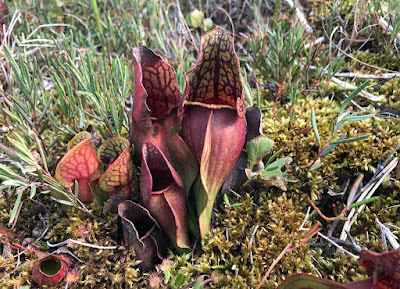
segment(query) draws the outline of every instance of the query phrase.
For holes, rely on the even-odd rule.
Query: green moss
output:
[[[399,64],[400,56],[393,54],[388,54],[372,52],[368,50],[363,51],[359,51],[354,54],[354,59],[349,61],[349,65],[358,70],[365,70],[366,74],[368,71],[369,73],[373,72],[375,74],[383,73],[387,73],[387,70],[391,70],[398,71],[400,68]],[[376,69],[376,67],[383,69],[381,71]],[[365,65],[366,62],[369,65]]]
[[[267,269],[285,246],[290,242],[297,245],[304,236],[298,230],[305,216],[307,205],[306,197],[309,193],[316,199],[325,198],[327,202],[333,203],[334,199],[326,199],[323,188],[330,186],[338,190],[346,179],[354,180],[359,173],[364,173],[367,178],[371,176],[379,161],[385,160],[400,139],[396,132],[400,130],[399,124],[385,118],[374,118],[365,121],[345,124],[339,133],[348,132],[348,138],[370,132],[370,137],[363,141],[341,145],[322,159],[323,165],[319,170],[307,171],[306,165],[317,156],[318,145],[312,131],[306,134],[296,134],[302,129],[310,126],[310,112],[312,107],[316,109],[318,128],[323,142],[327,139],[329,132],[329,124],[339,111],[340,104],[327,98],[317,99],[309,97],[299,100],[295,108],[297,118],[294,124],[294,129],[288,130],[290,104],[279,107],[277,111],[279,119],[273,117],[270,109],[264,114],[263,129],[264,133],[275,141],[275,150],[283,148],[282,155],[293,157],[292,169],[300,182],[288,185],[288,192],[284,193],[276,188],[263,188],[261,194],[258,208],[252,204],[252,198],[248,193],[236,201],[244,204],[237,208],[227,208],[216,215],[216,226],[209,238],[202,241],[203,252],[195,258],[194,264],[178,267],[194,277],[204,273],[213,278],[217,273],[212,288],[229,288],[233,285],[238,288],[257,285]],[[363,269],[352,257],[331,248],[311,250],[307,245],[286,255],[272,272],[264,288],[273,288],[288,275],[295,272],[320,273],[323,277],[345,283],[366,278]],[[379,253],[384,249],[379,241],[379,229],[374,222],[374,215],[367,209],[361,215],[358,224],[353,226],[351,233],[361,245]],[[393,184],[383,183],[380,193],[391,192],[391,196],[384,201],[386,206],[399,203],[395,197],[399,189]],[[369,206],[373,210],[378,210],[382,200]],[[380,217],[389,222],[395,218],[393,214]],[[322,232],[326,234],[330,224],[323,222]],[[250,232],[255,226],[259,226],[251,242]],[[317,216],[312,221],[321,221]],[[250,251],[254,257],[251,263]],[[266,106],[273,106],[270,101]]]
[[[68,246],[71,252],[84,263],[77,262],[74,258],[70,258],[74,261],[69,272],[75,272],[77,279],[68,288],[145,288],[144,281],[144,275],[140,273],[138,267],[139,261],[136,260],[134,250],[120,247],[116,241],[117,229],[117,217],[115,213],[107,217],[102,216],[102,208],[94,204],[88,207],[95,218],[91,217],[86,213],[82,211],[76,210],[67,215],[58,211],[54,212],[48,219],[48,223],[50,230],[46,236],[50,243],[54,243],[63,241],[67,239],[73,239],[99,246],[119,246],[115,250],[101,250],[71,243]],[[17,283],[21,285],[32,284],[31,275],[32,267],[37,259],[34,253],[28,253],[23,259],[23,267],[17,263],[14,256],[8,259],[0,258],[0,266],[4,266],[5,270],[4,272],[11,275],[0,282],[0,286],[10,287]],[[32,248],[38,249],[44,252],[51,252],[56,249],[50,248],[42,241],[38,243],[34,244]],[[4,199],[0,199],[1,205],[4,206]],[[20,222],[21,227],[28,222]],[[36,218],[32,217],[32,222]],[[17,253],[14,249],[12,253]],[[1,212],[6,211],[2,209]]]
[[[69,288],[146,288],[164,280],[168,270],[172,281],[181,271],[186,277],[185,285],[194,282],[201,274],[211,279],[210,288],[244,288],[257,285],[273,261],[290,241],[295,246],[305,237],[305,232],[299,231],[309,205],[306,196],[310,195],[316,200],[323,201],[320,206],[328,215],[333,213],[328,208],[336,199],[327,198],[324,188],[330,186],[338,190],[347,179],[353,181],[358,174],[364,173],[366,181],[372,175],[379,161],[383,161],[400,140],[400,124],[389,119],[376,117],[365,121],[345,124],[338,134],[346,131],[350,137],[370,132],[370,137],[363,141],[341,145],[322,159],[323,165],[319,170],[308,171],[306,165],[317,157],[318,145],[312,130],[305,134],[297,133],[302,129],[310,126],[310,110],[315,107],[318,128],[323,144],[329,135],[329,124],[339,112],[339,103],[326,98],[314,98],[310,96],[298,100],[294,110],[297,117],[293,124],[293,128],[289,130],[289,116],[290,104],[277,105],[277,115],[279,119],[272,117],[272,110],[264,112],[263,132],[275,142],[274,151],[283,148],[282,156],[289,156],[293,159],[291,175],[300,182],[289,184],[287,193],[275,188],[260,187],[258,206],[253,205],[255,191],[245,186],[241,198],[235,198],[234,202],[242,202],[241,206],[235,208],[229,207],[219,209],[215,217],[215,225],[211,235],[198,244],[194,254],[179,256],[171,253],[169,259],[156,268],[156,272],[142,275],[138,270],[133,250],[120,247],[115,250],[100,250],[74,244],[70,249],[83,263],[75,262],[73,267],[78,279]],[[323,277],[345,283],[366,278],[357,261],[329,246],[323,249],[312,249],[307,245],[285,255],[272,272],[263,288],[274,288],[286,277],[294,272],[320,273]],[[52,243],[63,241],[70,238],[101,246],[115,246],[117,237],[116,214],[104,217],[99,206],[90,204],[89,208],[95,218],[77,209],[67,215],[57,206],[48,217],[49,231],[45,237]],[[351,233],[361,245],[378,252],[385,250],[380,240],[380,231],[374,219],[400,226],[397,216],[397,208],[383,209],[399,203],[397,196],[399,192],[398,182],[385,181],[380,188],[381,200],[368,206],[359,217],[357,224],[353,225]],[[35,254],[27,253],[22,267],[16,267],[15,257],[0,260],[1,265],[5,265],[3,272],[11,274],[0,285],[31,284],[30,271],[36,259]],[[16,230],[29,236],[38,221],[37,216],[17,223]],[[5,198],[0,200],[2,221],[8,220]],[[34,247],[43,251],[52,250],[41,240]],[[308,227],[321,219],[315,215],[304,226]],[[322,233],[326,233],[330,225],[323,221]],[[264,106],[271,107],[274,103],[266,101]],[[25,202],[22,210],[33,205]]]

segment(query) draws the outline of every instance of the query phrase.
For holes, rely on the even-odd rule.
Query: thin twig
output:
[[[381,230],[383,242],[385,247],[386,251],[388,251],[388,247],[386,241],[387,239],[395,251],[400,246],[398,240],[397,242],[398,237],[391,232],[385,225],[380,222],[378,218],[375,219],[375,220],[378,226]]]
[[[280,254],[273,262],[266,273],[265,274],[261,281],[256,288],[256,289],[260,289],[261,287],[265,282],[273,269],[278,263],[282,258],[287,251],[288,250],[290,249],[291,243],[289,243],[282,251]]]
[[[339,79],[336,77],[342,77],[366,79],[390,79],[400,77],[400,73],[399,72],[395,72],[387,74],[378,75],[370,74],[366,74],[344,73],[340,73],[338,72],[332,76],[331,81],[345,89],[356,89],[357,87],[353,85]],[[362,91],[357,94],[373,101],[380,101],[382,100],[382,96],[376,96],[370,93],[363,91]],[[317,71],[319,69],[315,66],[311,66],[310,65],[309,70],[313,71]],[[324,74],[328,74],[328,71],[324,69],[323,72]]]
[[[255,234],[259,227],[259,225],[256,225],[254,228],[250,238],[249,245],[249,247],[251,247]],[[250,261],[252,265],[253,263],[253,257],[252,250],[250,250]]]
[[[329,238],[322,234],[323,233],[318,232],[318,236],[319,236],[336,246],[337,248],[343,251],[349,255],[356,259],[359,259],[359,257],[348,251],[341,246],[339,244],[332,240],[332,238]]]
[[[348,72],[339,72],[334,75],[336,77],[342,77],[354,79],[370,79],[385,80],[389,80],[394,78],[398,78],[400,77],[400,73],[396,72],[395,73],[379,74],[380,75],[372,74],[360,74]]]
[[[273,269],[284,255],[285,254],[292,251],[296,250],[302,246],[317,234],[318,234],[320,230],[319,225],[320,227],[320,223],[319,222],[315,224],[309,229],[309,230],[306,236],[300,243],[295,246],[291,247],[291,243],[289,241],[289,243],[283,250],[280,254],[273,262],[266,273],[265,274],[261,281],[255,289],[259,289],[265,282]]]
[[[332,237],[334,231],[338,225],[341,221],[342,220],[335,220],[330,227],[327,233],[328,238],[329,237]]]
[[[118,248],[118,246],[101,246],[88,243],[81,242],[73,239],[68,239],[64,241],[59,243],[53,244],[49,243],[48,241],[46,242],[49,247],[58,247],[66,245],[70,242],[80,245],[92,248],[100,249],[101,250],[105,249],[114,250]]]
[[[358,199],[361,194],[373,183],[380,178],[377,177],[386,166],[389,161],[391,160],[395,153],[398,149],[400,147],[400,143],[398,143],[391,153],[386,159],[383,164],[378,164],[376,170],[374,174],[368,183],[362,187],[354,198],[354,199]]]
[[[79,262],[81,263],[85,263],[85,261],[79,258],[69,250],[68,249],[68,248],[63,246],[61,247],[51,253],[54,254],[67,254],[71,256]]]
[[[311,205],[323,219],[329,222],[332,221],[334,221],[342,219],[345,215],[344,216],[343,211],[340,215],[333,217],[329,217],[325,216],[313,202],[308,195],[307,198]]]
[[[310,205],[307,210],[307,212],[302,224],[301,225],[299,229],[299,231],[308,231],[309,229],[310,228],[305,228],[304,226],[307,221],[310,214],[311,209]]]
[[[358,253],[360,253],[362,249],[358,244],[351,242],[341,240],[337,238],[325,236],[331,241],[323,242],[312,242],[310,245],[311,247],[316,248],[324,248],[332,244],[332,241],[341,246],[344,247],[348,248],[357,252]]]
[[[298,18],[301,24],[305,26],[305,28],[308,33],[312,33],[313,32],[313,28],[309,25],[303,13],[299,2],[297,0],[296,3],[296,7],[292,0],[285,0],[285,1],[289,6],[291,9],[295,9],[296,13],[296,15]]]
[[[232,29],[232,35],[236,35],[235,30],[235,26],[233,21],[231,17],[227,11],[223,8],[219,6],[215,7],[219,10],[221,10],[227,17],[231,25]]]

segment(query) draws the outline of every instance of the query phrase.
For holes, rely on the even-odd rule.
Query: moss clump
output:
[[[366,279],[365,271],[361,265],[352,257],[342,252],[337,250],[331,246],[327,246],[325,249],[318,248],[313,251],[313,265],[316,270],[321,273],[322,272],[324,278],[343,283],[347,283],[355,281],[362,280]]]
[[[36,256],[32,253],[28,253],[21,255],[19,261],[17,256],[13,254],[13,255],[8,258],[4,258],[3,256],[0,256],[0,288],[17,288],[24,285],[29,285],[32,283],[31,278],[31,272],[36,260]]]
[[[355,69],[360,70],[364,70],[367,74],[367,72],[376,74],[383,73],[388,73],[385,71],[390,70],[399,71],[400,69],[399,62],[400,64],[400,57],[396,54],[391,54],[379,53],[373,52],[369,50],[365,50],[363,51],[359,51],[354,54],[354,60],[349,61],[349,65]],[[376,67],[380,67],[385,68],[381,71],[376,71]],[[368,66],[364,65],[368,62]]]
[[[76,268],[80,274],[76,284],[79,284],[78,288],[130,288],[142,284],[143,278],[137,266],[140,263],[135,258],[134,250],[122,247],[112,250],[105,249],[101,250],[79,245],[73,245],[73,252],[78,258],[83,260],[84,264],[77,264]],[[91,204],[88,209],[97,217],[93,218],[81,211],[77,211],[69,216],[69,218],[62,217],[58,219],[59,223],[54,226],[46,237],[53,242],[58,242],[69,238],[81,240],[81,241],[100,246],[118,246],[117,240],[117,214],[111,214],[106,217],[102,216],[101,207],[96,204]]]
[[[277,114],[279,119],[272,117],[272,112],[268,109],[263,118],[263,132],[275,142],[274,150],[283,149],[282,156],[289,156],[294,160],[289,171],[291,178],[300,181],[288,184],[288,191],[284,192],[276,188],[261,187],[258,198],[254,198],[255,191],[248,187],[243,188],[241,199],[234,197],[234,201],[242,203],[239,207],[218,208],[215,218],[215,225],[211,235],[202,241],[201,250],[194,250],[195,254],[178,256],[171,253],[169,259],[149,274],[140,274],[133,250],[120,247],[115,250],[100,250],[78,245],[70,245],[69,250],[85,263],[74,262],[70,272],[72,281],[69,288],[140,288],[157,287],[157,282],[164,281],[169,274],[172,281],[180,274],[186,275],[184,285],[191,285],[200,275],[205,275],[211,288],[244,288],[257,285],[270,265],[288,243],[299,244],[304,237],[305,232],[298,231],[305,217],[305,213],[309,205],[306,196],[311,195],[327,215],[334,215],[329,205],[337,201],[343,204],[346,198],[331,198],[325,193],[327,185],[339,191],[346,180],[353,181],[358,174],[365,173],[365,181],[371,177],[379,161],[385,160],[400,139],[400,124],[388,118],[375,117],[361,122],[346,123],[337,135],[347,132],[349,138],[366,133],[372,134],[365,140],[339,146],[322,159],[323,166],[319,170],[308,171],[307,165],[317,157],[318,145],[313,132],[297,133],[310,125],[310,111],[314,106],[322,144],[329,135],[329,125],[339,111],[340,103],[327,98],[314,98],[309,96],[299,99],[294,108],[296,118],[289,130],[289,119],[290,103],[278,106]],[[365,278],[363,270],[354,259],[329,246],[323,249],[313,249],[307,245],[285,255],[272,272],[263,288],[275,288],[279,282],[292,273],[303,272],[314,274],[321,273],[326,278],[345,283]],[[70,238],[101,246],[117,246],[117,215],[102,216],[101,207],[94,204],[88,207],[94,218],[79,210],[65,214],[59,206],[51,207],[50,214],[43,216],[50,229],[45,238],[52,243],[60,242]],[[362,246],[379,253],[385,249],[379,239],[381,233],[374,219],[400,226],[397,220],[397,209],[383,210],[398,203],[399,186],[397,181],[385,181],[380,188],[381,199],[376,203],[368,205],[350,232]],[[31,285],[31,269],[37,257],[30,252],[23,256],[23,267],[17,267],[15,256],[0,261],[7,276],[1,280],[0,286]],[[39,221],[38,216],[17,222],[16,230],[29,237]],[[0,202],[3,226],[10,216],[3,197]],[[52,251],[43,240],[32,246],[47,253]],[[308,227],[321,219],[314,215],[304,226]],[[331,224],[323,222],[322,232],[326,234]],[[25,202],[22,210],[26,210],[33,203]],[[265,101],[265,106],[273,106],[272,101]],[[50,200],[43,198],[45,204]],[[252,203],[257,199],[257,206]],[[370,107],[375,113],[376,108]]]
[[[46,216],[47,224],[50,229],[45,238],[51,243],[60,242],[69,239],[77,240],[99,246],[117,246],[117,249],[111,250],[107,249],[102,250],[72,243],[67,244],[68,249],[73,253],[76,258],[71,258],[73,261],[66,279],[74,281],[68,288],[145,288],[144,281],[144,275],[140,273],[137,265],[140,263],[135,258],[134,250],[118,246],[117,240],[117,218],[116,213],[106,217],[102,216],[101,206],[94,204],[87,207],[91,213],[95,216],[94,218],[82,211],[76,210],[67,214],[59,210],[52,212],[52,216]],[[31,280],[31,274],[32,268],[37,258],[35,254],[29,252],[22,257],[23,263],[18,265],[15,255],[7,259],[0,257],[0,266],[4,266],[3,272],[7,273],[5,278],[1,279],[0,286],[10,287],[14,284],[35,286]],[[56,248],[49,248],[43,240],[35,243],[29,247],[46,252],[53,252]],[[1,204],[4,205],[4,199],[0,199]],[[37,217],[33,217],[31,222]]]
[[[381,232],[379,227],[375,221],[378,220],[384,224],[388,224],[400,227],[400,221],[398,217],[400,210],[397,206],[400,204],[399,195],[400,192],[398,186],[388,183],[390,184],[386,184],[387,190],[380,190],[380,194],[381,198],[376,202],[370,206],[367,206],[359,217],[357,226],[351,231],[352,234],[360,239],[360,243],[364,244],[368,248],[376,248],[376,251],[384,253],[385,249],[381,236]],[[393,227],[392,227],[388,227],[396,236],[400,231]],[[388,250],[391,250],[390,245]]]
[[[329,124],[339,112],[340,104],[327,98],[317,99],[307,97],[298,101],[295,108],[297,118],[294,124],[294,129],[288,130],[290,104],[279,107],[278,114],[279,120],[273,117],[270,110],[264,115],[263,126],[264,133],[275,141],[275,150],[282,148],[284,156],[293,157],[292,175],[301,181],[289,185],[286,193],[274,188],[263,188],[260,194],[259,207],[253,205],[253,199],[249,193],[237,200],[243,204],[236,208],[228,207],[216,214],[216,223],[211,235],[201,243],[203,252],[195,257],[191,264],[179,265],[175,263],[173,272],[182,271],[193,279],[201,274],[207,274],[213,281],[211,288],[244,288],[257,285],[268,267],[290,241],[296,245],[304,236],[298,229],[303,221],[308,203],[305,198],[310,193],[315,199],[322,200],[328,205],[338,201],[342,203],[346,201],[347,195],[342,199],[328,197],[325,192],[327,185],[339,190],[344,181],[349,180],[353,181],[358,174],[364,173],[368,181],[378,163],[386,159],[400,139],[396,131],[400,130],[400,124],[385,118],[372,118],[363,122],[346,123],[338,133],[340,135],[345,132],[351,137],[367,133],[372,135],[364,141],[341,145],[322,159],[323,165],[319,170],[308,171],[306,165],[317,156],[318,145],[312,131],[306,134],[296,133],[306,127],[310,127],[310,113],[312,106],[316,110],[319,133],[324,143],[329,134]],[[275,288],[277,284],[287,276],[295,272],[320,273],[326,278],[345,283],[366,278],[364,271],[355,259],[329,246],[324,249],[311,249],[307,245],[286,255],[272,272],[264,288]],[[358,224],[353,226],[351,233],[361,245],[380,253],[383,249],[378,237],[372,238],[366,234],[379,234],[378,229],[369,210],[365,210],[360,216]],[[398,203],[395,197],[399,189],[397,184],[387,182],[382,184],[380,194],[386,195],[384,205],[389,206]],[[323,222],[322,232],[326,234],[330,227],[329,223]],[[394,219],[394,215],[386,215],[381,218],[389,222]],[[381,207],[380,202],[368,206],[372,210],[378,210],[376,206]],[[313,216],[312,221],[323,221],[317,216]],[[250,232],[259,226],[253,237]],[[170,260],[177,261],[179,257],[172,256]],[[334,215],[331,209],[327,214]]]
[[[260,197],[259,207],[254,205],[252,197],[246,193],[239,201],[243,204],[237,208],[227,207],[215,215],[215,227],[210,235],[202,241],[202,252],[194,256],[191,262],[180,262],[178,257],[173,255],[171,259],[174,265],[173,272],[184,272],[192,280],[202,274],[206,274],[214,282],[210,283],[211,288],[246,288],[257,285],[262,278],[266,270],[290,241],[294,244],[300,243],[304,236],[304,232],[298,232],[299,228],[304,219],[304,215],[290,198],[285,194],[264,191]],[[266,284],[265,288],[273,288],[291,272],[304,272],[317,273],[311,264],[311,257],[308,246],[304,246],[298,250],[290,253],[279,263]]]
[[[400,79],[398,78],[394,78],[387,81],[381,85],[379,87],[379,92],[385,96],[381,102],[381,106],[382,108],[386,108],[387,112],[387,116],[390,118],[391,117],[395,117],[396,115],[400,110]]]
[[[289,118],[290,104],[286,104],[279,108],[278,113],[279,120],[272,116],[272,111],[268,110],[264,116],[263,125],[263,132],[275,142],[274,150],[283,149],[282,155],[291,157],[293,161],[292,166],[296,177],[300,179],[301,191],[309,192],[315,200],[323,191],[323,187],[330,186],[338,190],[343,182],[361,173],[367,173],[366,177],[373,173],[379,161],[384,161],[400,140],[400,135],[396,132],[400,131],[400,123],[388,118],[375,117],[365,121],[345,123],[336,135],[333,141],[346,132],[348,137],[353,137],[364,134],[371,134],[368,138],[362,141],[339,145],[331,152],[321,159],[323,165],[318,171],[308,171],[306,165],[317,158],[318,148],[317,141],[312,130],[305,134],[297,134],[300,130],[311,126],[310,113],[313,106],[316,113],[317,124],[322,144],[324,145],[330,133],[330,124],[336,117],[339,111],[340,104],[327,98],[314,98],[310,96],[298,100],[295,109],[296,119],[293,124],[293,129],[289,130]],[[266,105],[272,106],[271,102]]]

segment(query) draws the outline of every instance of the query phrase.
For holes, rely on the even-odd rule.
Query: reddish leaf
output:
[[[123,153],[126,148],[130,146],[130,145],[129,141],[125,138],[120,136],[114,136],[104,142],[99,148],[97,152],[98,160],[99,158],[100,163],[106,166],[110,165]]]
[[[368,275],[373,277],[378,276],[375,281],[377,285],[376,289],[389,289],[400,288],[400,248],[398,249],[384,253],[375,253],[368,250],[364,250],[360,253],[360,257],[359,261],[365,268]]]
[[[136,99],[137,103],[143,102],[147,107],[147,109],[141,106],[134,106],[134,114],[135,120],[141,119],[137,113],[142,113],[143,108],[150,113],[152,118],[159,119],[164,117],[181,104],[182,100],[182,96],[176,81],[176,77],[175,72],[169,64],[165,62],[157,55],[152,51],[146,47],[142,46],[133,50],[133,54],[135,58],[135,75],[141,76],[136,80],[135,77],[135,97],[146,95],[144,99]]]
[[[148,210],[138,204],[128,200],[126,201],[119,202],[118,207],[118,214],[121,219],[123,228],[124,242],[126,246],[132,246],[134,247],[137,258],[142,261],[138,267],[143,271],[148,271],[154,268],[154,264],[161,260],[163,257],[163,253],[166,249],[165,236],[161,231],[156,220],[151,216]]]
[[[246,150],[242,150],[237,161],[234,166],[229,176],[222,186],[221,190],[221,194],[224,195],[224,194],[228,195],[232,194],[230,190],[234,188],[240,181],[245,179],[246,175],[244,170],[247,166],[248,160],[248,156]],[[263,135],[262,130],[262,115],[261,110],[257,107],[253,105],[245,108],[246,128],[246,135],[245,144],[250,141],[258,137]],[[263,163],[262,166],[258,165],[253,168],[254,171],[257,171],[263,168]]]
[[[303,273],[296,273],[286,278],[276,289],[372,289],[372,279],[364,280],[351,283],[344,285],[338,283],[333,281],[321,278]]]
[[[203,207],[200,201],[198,207],[200,231],[203,238],[210,230],[210,223],[213,205],[216,197],[220,189],[232,170],[235,163],[238,158],[243,146],[245,138],[245,121],[235,116],[235,112],[225,109],[217,110],[211,112],[205,136],[203,151],[201,156],[200,169],[200,176],[206,195],[200,190],[196,200],[207,198],[207,202]]]
[[[17,239],[23,239],[23,236],[20,235],[5,227],[0,225],[0,238],[1,236],[2,235],[8,238]]]
[[[184,188],[184,184],[181,178],[177,172],[172,166],[160,149],[151,143],[146,143],[143,147],[143,156],[141,170],[141,178],[140,187],[143,205],[147,208],[156,219],[174,244],[181,248],[189,248],[188,230],[186,204],[186,198]]]
[[[152,51],[144,46],[133,50],[133,54],[135,61],[134,65],[135,81],[135,87],[133,101],[132,121],[130,131],[131,142],[134,144],[136,157],[141,161],[141,151],[143,146],[146,142],[151,141],[162,149],[164,139],[172,135],[171,128],[179,129],[181,121],[177,116],[177,109],[183,104],[183,98],[176,81],[176,77],[173,68]]]
[[[74,147],[61,159],[56,168],[55,177],[64,187],[69,188],[74,187],[74,181],[77,179],[79,186],[78,198],[84,202],[89,202],[93,201],[93,195],[91,194],[90,187],[91,182],[99,178],[101,174],[100,164],[91,143],[91,138],[90,138],[83,141]]]
[[[50,286],[48,287],[54,286],[60,283],[65,276],[68,270],[69,263],[69,259],[61,255],[49,255],[45,257],[38,260],[33,268],[32,273],[32,278],[38,285],[45,286]]]
[[[108,169],[100,176],[99,183],[100,187],[105,193],[107,199],[115,194],[119,194],[130,200],[132,193],[136,186],[136,177],[134,173],[134,167],[130,152],[130,144],[128,140],[122,137],[117,136],[109,139],[101,145],[98,151],[98,157],[101,163],[105,165],[109,165]]]
[[[165,156],[170,162],[173,168],[177,171],[183,182],[186,195],[189,191],[197,175],[199,170],[197,162],[193,154],[188,146],[179,135],[174,134],[164,138],[165,143],[164,147],[159,147]]]

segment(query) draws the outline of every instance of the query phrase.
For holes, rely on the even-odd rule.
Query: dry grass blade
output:
[[[59,247],[67,245],[67,247],[69,243],[73,243],[75,244],[84,246],[101,250],[107,249],[110,250],[114,250],[118,248],[117,246],[103,246],[87,243],[72,239],[68,239],[60,243],[52,244],[47,241],[47,245],[50,247]]]
[[[357,88],[357,87],[346,82],[340,80],[336,77],[332,77],[331,81],[336,84],[344,88],[345,89],[351,89],[353,90]],[[360,95],[372,101],[373,101],[377,102],[382,101],[382,96],[376,96],[371,93],[363,91],[362,91],[358,93]]]
[[[295,9],[296,13],[296,15],[298,18],[301,24],[305,26],[306,30],[308,33],[312,33],[314,31],[312,27],[309,25],[307,20],[305,17],[300,4],[299,1],[296,1],[296,6],[295,3],[291,0],[285,0],[285,1],[289,6],[290,8]]]
[[[378,175],[376,180],[367,187],[359,197],[356,202],[371,198],[376,191],[379,186],[383,181],[396,167],[398,163],[398,158],[394,158]],[[345,223],[342,229],[340,236],[340,240],[346,240],[347,236],[346,231],[350,231],[352,225],[355,221],[357,219],[357,215],[364,209],[365,205],[361,205],[360,207],[351,209],[350,213],[348,215],[348,219]]]

